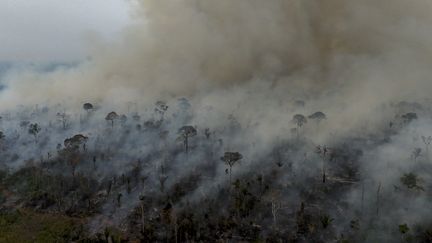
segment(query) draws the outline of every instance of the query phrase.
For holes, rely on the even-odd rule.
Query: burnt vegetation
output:
[[[323,112],[311,112],[309,116],[293,113],[292,120],[287,120],[287,130],[294,129],[294,134],[278,137],[277,142],[261,147],[249,136],[254,128],[237,120],[234,114],[217,114],[224,119],[218,126],[208,127],[206,123],[198,122],[191,102],[184,97],[170,103],[161,101],[141,112],[130,102],[126,115],[86,102],[75,111],[61,106],[40,108],[25,107],[2,114],[0,140],[0,227],[0,241],[27,241],[26,235],[14,236],[14,227],[26,227],[23,223],[51,224],[58,223],[57,228],[45,227],[34,232],[42,241],[65,242],[387,242],[432,242],[432,222],[417,207],[430,207],[431,185],[429,173],[432,169],[429,158],[430,135],[409,134],[416,141],[406,147],[404,165],[400,166],[389,157],[384,168],[396,172],[391,178],[368,171],[379,158],[377,148],[392,146],[397,136],[407,136],[407,130],[429,113],[400,112],[393,107],[394,116],[380,134],[361,133],[336,139],[330,144],[319,144],[315,139],[332,118]],[[305,103],[297,101],[295,105],[304,109]]]

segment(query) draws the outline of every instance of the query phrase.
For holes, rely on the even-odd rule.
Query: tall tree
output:
[[[65,139],[64,144],[65,148],[69,149],[70,150],[79,150],[80,147],[83,146],[83,150],[85,150],[86,142],[88,141],[88,137],[85,136],[81,134],[77,134],[70,138]]]
[[[317,125],[317,129],[318,128],[320,123],[327,118],[325,114],[323,112],[319,111],[316,112],[308,116],[308,118],[315,121]]]
[[[106,117],[105,116],[105,120],[109,121],[110,122],[111,122],[112,129],[114,126],[114,121],[118,119],[119,119],[119,115],[115,112],[113,111],[109,113],[108,113]]]
[[[168,109],[168,104],[167,106],[166,102],[162,101],[157,101],[155,104],[155,108],[154,108],[156,115],[157,113],[160,117],[160,120],[164,120],[164,117],[165,113]]]
[[[3,132],[1,130],[0,133],[0,149],[4,148],[3,147],[3,145],[5,138],[5,136]]]
[[[422,135],[422,140],[425,145],[426,155],[427,159],[429,159],[429,147],[432,141],[432,136],[427,136],[429,137],[423,136]]]
[[[193,137],[197,135],[197,130],[192,126],[184,126],[179,129],[179,139],[183,140],[183,142],[185,149],[186,153],[188,153],[189,149],[189,138]]]
[[[225,152],[223,157],[221,157],[221,160],[226,163],[229,167],[230,185],[231,184],[232,172],[232,168],[235,164],[237,162],[243,158],[243,156],[238,152]]]
[[[33,135],[35,139],[35,143],[37,143],[38,137],[39,132],[41,131],[41,127],[36,123],[34,123],[29,125],[29,131],[28,129],[29,134]]]
[[[84,104],[83,105],[83,109],[87,112],[89,113],[90,112],[94,109],[94,106],[90,103],[86,103]]]
[[[307,123],[307,120],[305,116],[301,114],[297,114],[293,116],[292,122],[295,124],[296,124],[297,128],[297,138],[299,138],[299,131],[302,126]]]
[[[57,118],[62,124],[63,129],[66,129],[67,128],[70,117],[66,112],[58,112],[56,116],[57,116]]]

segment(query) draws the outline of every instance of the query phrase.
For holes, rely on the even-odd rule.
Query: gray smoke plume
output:
[[[92,59],[75,69],[59,71],[49,74],[22,73],[9,77],[7,84],[9,89],[2,94],[2,107],[9,107],[21,103],[40,103],[48,101],[94,99],[125,101],[124,96],[147,100],[158,97],[206,94],[240,86],[249,86],[258,78],[270,92],[278,90],[295,93],[301,96],[308,95],[318,99],[322,97],[332,105],[342,100],[348,104],[354,103],[356,108],[366,108],[382,101],[413,95],[419,97],[428,87],[430,54],[427,50],[430,39],[430,3],[423,1],[353,1],[330,0],[325,2],[317,1],[281,0],[259,1],[204,1],[188,0],[164,2],[143,0],[135,3],[135,24],[127,28],[121,41],[107,44],[99,43],[94,45]]]
[[[225,143],[215,153],[231,150],[241,150],[248,164],[234,172],[234,176],[264,170],[263,162],[274,147],[289,147],[289,151],[282,151],[280,156],[292,162],[293,170],[300,175],[319,174],[320,159],[312,153],[315,145],[324,144],[339,147],[342,152],[359,157],[361,176],[366,192],[358,187],[341,196],[355,210],[364,210],[366,215],[375,215],[374,195],[378,186],[383,198],[381,212],[383,224],[393,221],[397,222],[420,223],[430,221],[423,209],[430,206],[426,194],[418,197],[413,205],[406,209],[410,196],[391,194],[393,185],[398,184],[401,174],[413,171],[426,181],[430,178],[417,164],[409,164],[411,151],[421,145],[420,136],[430,134],[430,109],[418,109],[419,120],[401,128],[385,142],[380,141],[389,130],[389,121],[394,122],[398,103],[403,100],[430,105],[429,92],[432,88],[432,51],[432,2],[420,0],[326,0],[174,0],[170,1],[138,0],[133,3],[134,24],[126,28],[120,41],[113,43],[95,42],[90,59],[72,68],[64,68],[48,74],[31,71],[24,71],[9,75],[5,82],[6,88],[0,94],[0,109],[9,110],[20,104],[28,105],[37,104],[52,106],[61,102],[72,113],[78,114],[73,107],[80,109],[83,102],[91,102],[101,106],[104,115],[95,115],[100,121],[112,109],[122,114],[128,113],[127,102],[136,102],[139,111],[158,100],[165,100],[171,108],[178,97],[187,97],[192,105],[191,118],[183,119],[196,126],[201,131],[205,128],[218,132]],[[133,160],[155,151],[162,154],[152,141],[159,141],[158,133],[144,138],[138,134],[127,136],[114,129],[106,141],[91,140],[94,147],[101,146],[110,152],[117,146],[124,146],[123,154],[112,156],[114,160]],[[200,164],[209,153],[205,149],[188,157],[171,155],[175,174],[167,179],[167,188],[173,185],[175,176],[181,177]],[[219,165],[214,181],[203,183],[184,200],[198,201],[205,197],[202,192],[226,182],[224,167]],[[302,129],[293,130],[292,117],[298,113],[308,115],[321,110],[329,117],[317,127],[311,120]],[[93,120],[88,133],[109,134],[106,127]],[[98,172],[107,178],[111,173],[123,170],[126,163],[118,162],[114,168],[109,167]],[[240,123],[242,128],[236,134],[225,127],[227,120]],[[301,147],[295,144],[293,131],[308,139]],[[178,121],[163,126],[172,132],[184,124]],[[304,185],[304,179],[287,177],[286,181],[296,181]],[[365,209],[360,202],[360,197],[366,197]],[[430,160],[423,156],[420,163],[427,164]],[[82,128],[76,125],[73,132],[81,132]],[[153,178],[150,184],[157,185],[157,179]],[[284,195],[295,201],[297,196]],[[173,141],[168,148],[174,150],[175,146]],[[367,151],[356,154],[355,149]],[[40,149],[35,149],[31,154],[37,154]],[[389,203],[393,199],[402,203]],[[125,142],[132,137],[133,143]]]

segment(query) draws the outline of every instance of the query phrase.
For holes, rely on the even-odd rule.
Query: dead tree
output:
[[[64,128],[65,130],[68,126],[69,121],[70,117],[66,112],[58,112],[56,116],[57,116],[57,119],[61,122],[63,130]]]
[[[179,137],[178,139],[182,140],[184,145],[186,154],[188,153],[189,149],[189,138],[193,137],[197,135],[197,130],[192,126],[183,126],[183,127],[179,129]]]
[[[140,202],[141,216],[141,218],[142,234],[145,235],[145,220],[144,215],[145,217],[144,212],[144,202],[145,198],[144,196],[140,196],[139,198]]]
[[[417,162],[417,159],[421,156],[421,152],[422,152],[421,148],[415,148],[412,152],[411,157],[413,158],[414,162]]]
[[[422,140],[425,145],[426,152],[426,156],[429,160],[429,147],[432,141],[432,136],[427,136],[429,137],[422,136]]]
[[[322,182],[325,183],[326,181],[326,159],[329,154],[330,154],[330,149],[325,146],[317,146],[315,151],[320,157],[322,161]]]
[[[277,223],[277,216],[279,211],[288,207],[284,206],[283,205],[280,201],[281,192],[276,190],[271,192],[270,197],[271,209],[273,221],[273,225],[276,227]]]
[[[380,200],[380,194],[381,186],[381,182],[380,182],[377,189],[376,198],[376,215],[379,216]]]

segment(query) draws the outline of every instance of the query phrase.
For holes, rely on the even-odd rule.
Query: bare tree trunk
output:
[[[379,214],[379,207],[380,201],[379,203],[380,198],[379,195],[380,197],[381,182],[380,182],[378,186],[376,198],[376,205],[377,203],[376,208],[377,206],[376,211],[377,217]]]
[[[361,213],[363,216],[364,206],[364,182],[362,182],[362,186],[361,201]]]
[[[142,232],[144,236],[145,233],[145,228],[144,213],[144,206],[142,202],[141,205],[141,216]]]
[[[323,158],[322,173],[322,182],[325,183],[326,181],[326,175],[325,162],[325,158]]]
[[[178,243],[178,228],[177,223],[176,221],[174,226],[175,236],[175,243]]]
[[[271,208],[272,212],[273,220],[273,224],[276,228],[277,220],[277,216],[278,206],[275,201],[272,201],[271,204],[272,206],[272,210]]]

